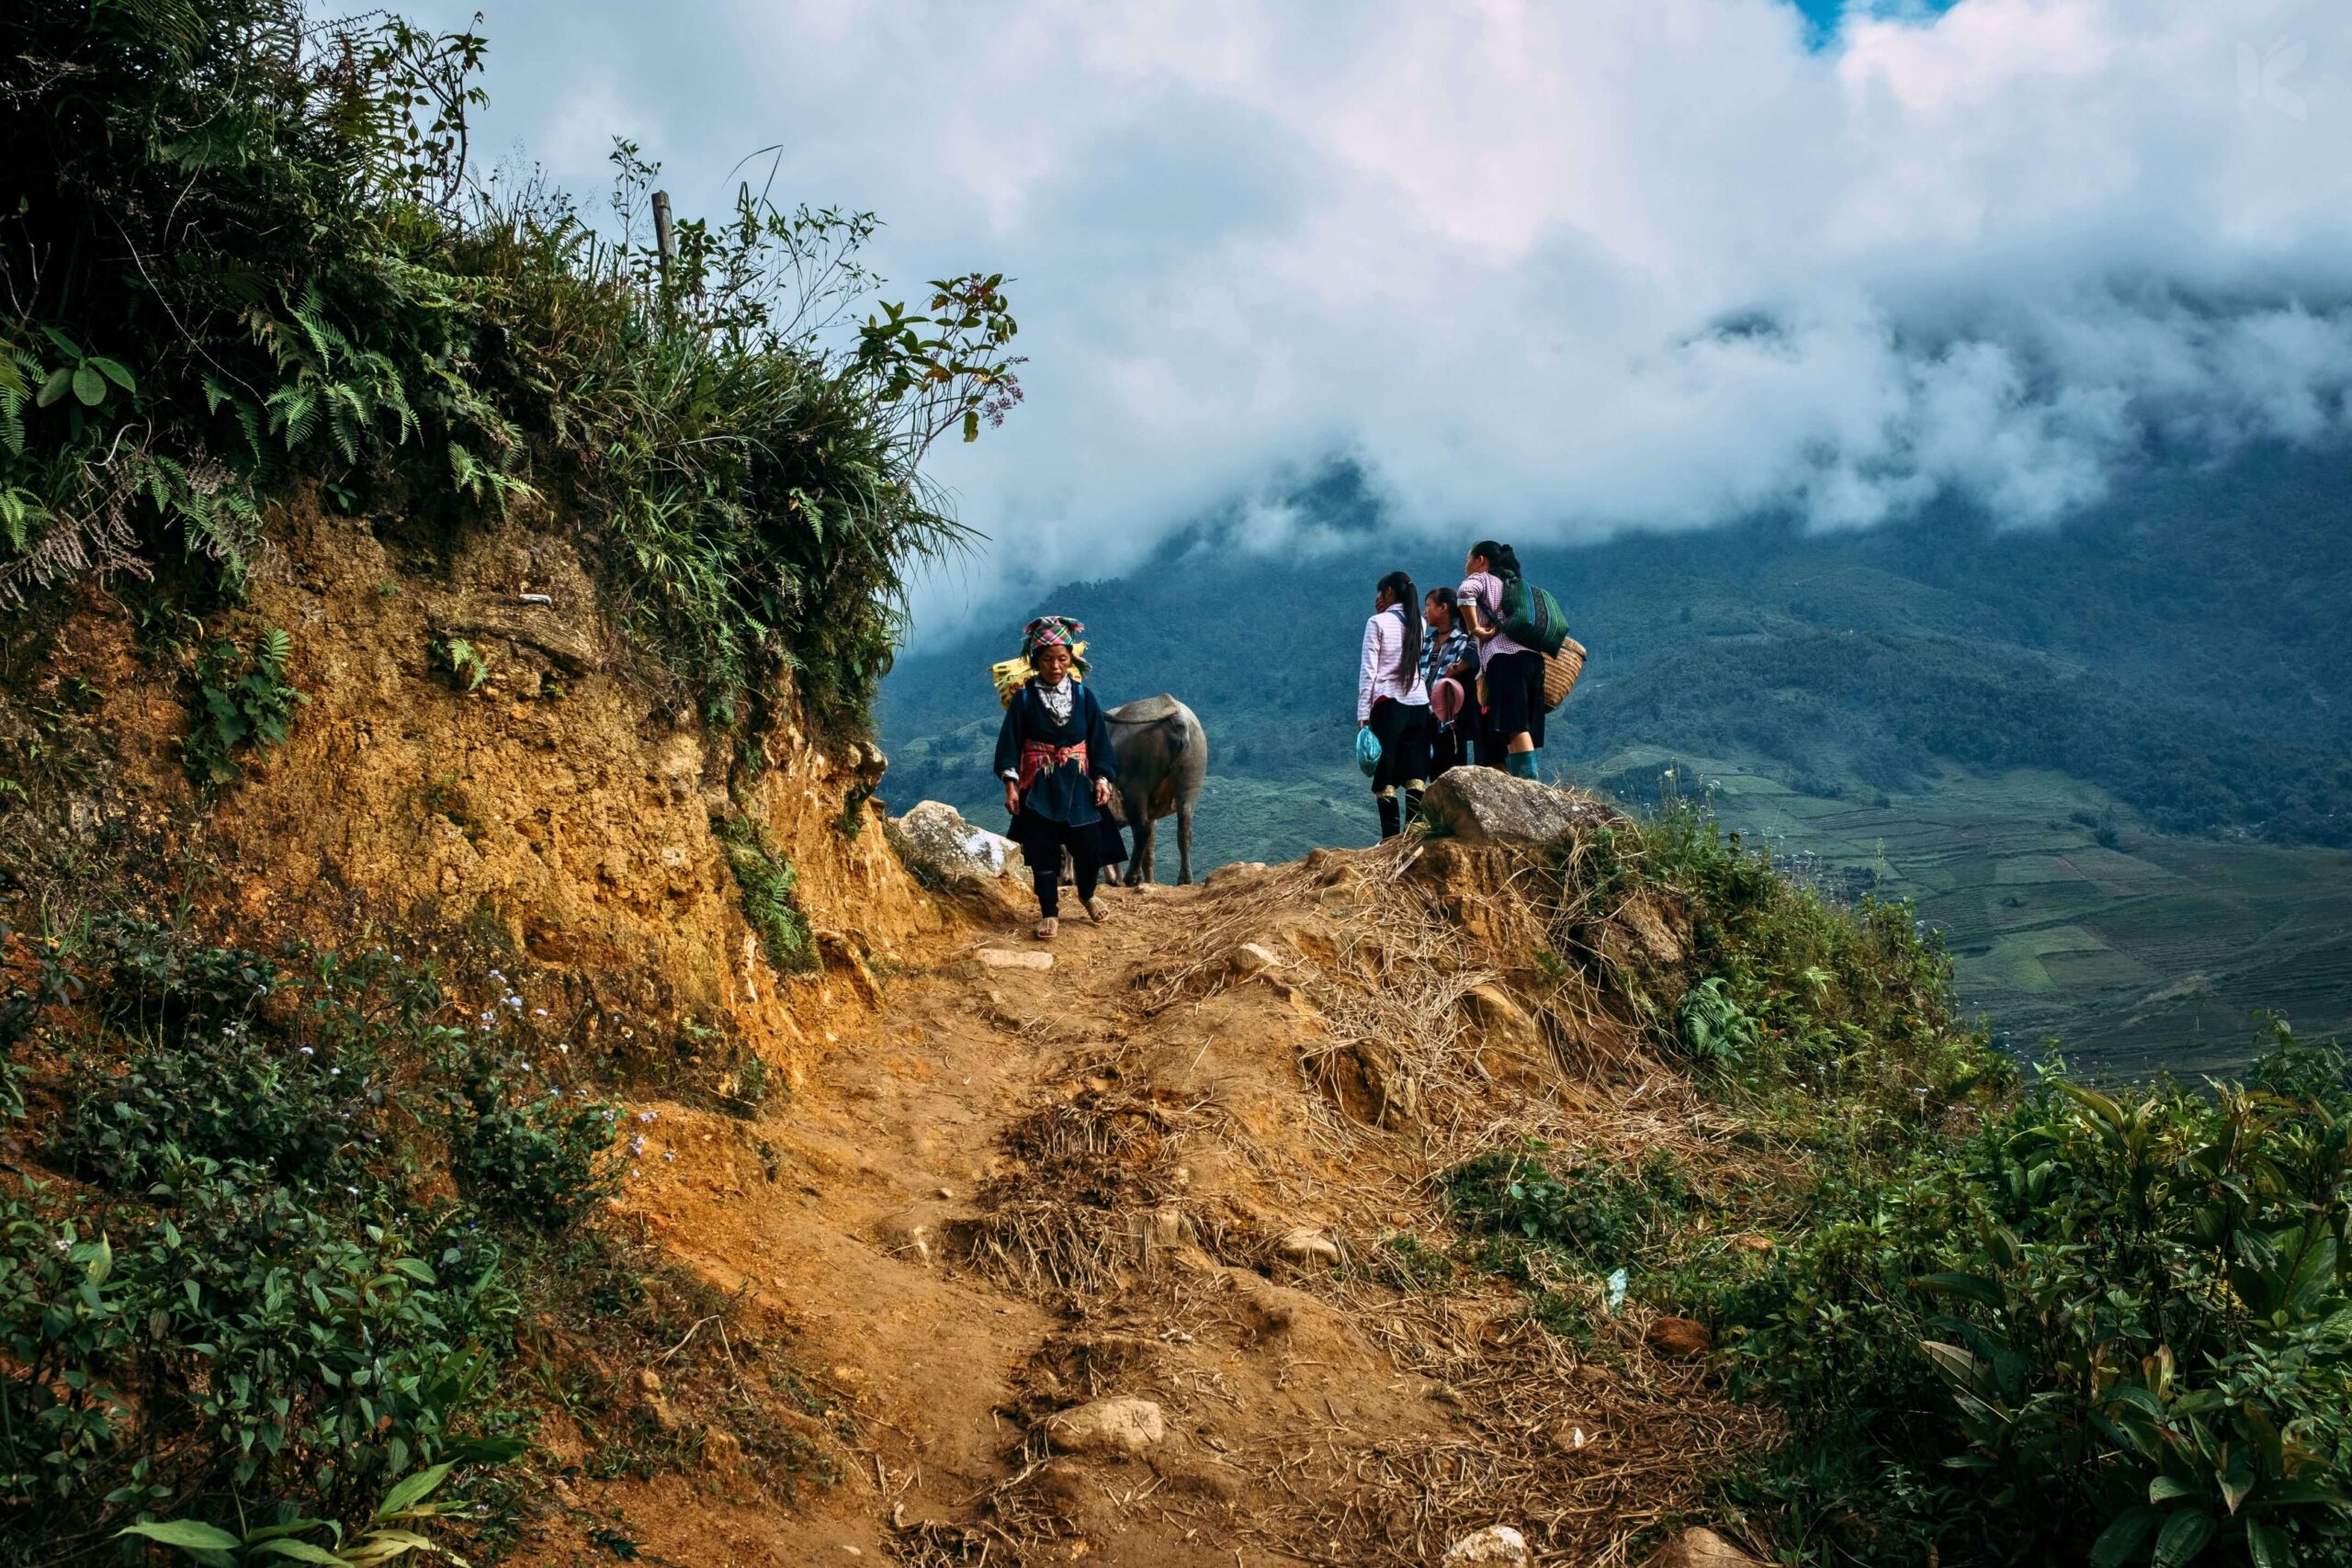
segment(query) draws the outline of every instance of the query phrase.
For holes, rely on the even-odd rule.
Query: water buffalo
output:
[[[1208,751],[1205,731],[1189,706],[1165,694],[1125,704],[1104,712],[1111,732],[1118,784],[1113,797],[1113,816],[1134,831],[1134,852],[1122,881],[1132,886],[1153,880],[1155,823],[1171,813],[1178,818],[1179,885],[1189,885],[1194,809],[1206,773]]]

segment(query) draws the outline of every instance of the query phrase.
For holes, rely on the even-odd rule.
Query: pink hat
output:
[[[1450,724],[1461,713],[1464,700],[1464,694],[1459,682],[1450,676],[1439,680],[1430,691],[1430,704],[1434,717],[1440,724]]]

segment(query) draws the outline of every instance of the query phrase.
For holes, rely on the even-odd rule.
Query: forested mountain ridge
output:
[[[2051,530],[2002,529],[1955,506],[1879,531],[1822,536],[1770,520],[1682,536],[1633,536],[1586,549],[1522,549],[1531,575],[1555,590],[1592,656],[1584,685],[1554,729],[1547,761],[1590,762],[1626,744],[1755,751],[1800,779],[1889,788],[1918,780],[1938,758],[1972,765],[2051,767],[2099,785],[2166,831],[2235,831],[2278,842],[2352,842],[2352,652],[2338,633],[2352,602],[2352,454],[2266,452],[2219,468],[2146,475],[2085,515]],[[1393,562],[1428,587],[1457,574],[1458,546],[1378,541],[1385,520],[1356,484],[1329,479],[1299,498],[1332,508],[1317,521],[1364,547],[1286,560],[1252,555],[1229,524],[1191,529],[1130,578],[1058,587],[1038,602],[1087,620],[1106,697],[1173,690],[1209,720],[1226,772],[1289,776],[1308,747],[1339,759],[1352,722],[1353,652],[1374,580]],[[1021,615],[1003,627],[902,659],[884,694],[885,735],[895,741],[951,730],[988,705],[979,667],[1011,650]],[[899,789],[923,770],[906,757]]]

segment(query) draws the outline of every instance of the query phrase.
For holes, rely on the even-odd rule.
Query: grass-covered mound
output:
[[[1796,1562],[2326,1562],[2352,1558],[2352,1302],[2344,1237],[2352,1201],[2352,1100],[2341,1055],[2279,1039],[2246,1085],[2095,1092],[2053,1068],[2026,1083],[1955,1016],[1944,954],[1900,906],[1833,907],[1692,812],[1672,811],[1587,845],[1563,875],[1577,897],[1629,889],[1678,901],[1690,916],[1689,982],[1671,1001],[1629,973],[1632,995],[1653,994],[1651,1034],[1746,1130],[1728,1151],[1623,1169],[1544,1145],[1494,1150],[1454,1171],[1447,1185],[1475,1261],[1531,1281],[1624,1269],[1632,1295],[1713,1327],[1731,1392],[1777,1406],[1791,1436],[1724,1482],[1724,1502]]]
[[[651,166],[617,147],[619,237],[592,228],[560,191],[478,185],[465,163],[482,38],[424,33],[394,17],[314,23],[295,0],[153,0],[150,3],[12,6],[0,22],[0,606],[13,611],[76,581],[128,582],[161,572],[232,593],[254,560],[268,504],[307,481],[333,506],[431,538],[497,509],[545,504],[573,519],[625,598],[635,629],[718,718],[739,717],[789,669],[820,720],[858,723],[894,645],[902,571],[959,536],[917,471],[931,440],[952,429],[969,438],[1018,398],[1007,347],[1014,329],[997,277],[977,274],[932,285],[927,312],[886,306],[854,321],[876,280],[855,259],[869,215],[784,209],[748,188],[724,221],[682,220],[669,264],[648,241]]]

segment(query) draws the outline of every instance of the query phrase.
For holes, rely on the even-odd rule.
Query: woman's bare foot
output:
[[[1092,922],[1098,925],[1107,922],[1111,918],[1111,910],[1099,896],[1081,900],[1084,908]]]
[[[1053,917],[1046,917],[1040,919],[1034,930],[1034,937],[1040,942],[1051,942],[1057,932],[1057,919]]]

